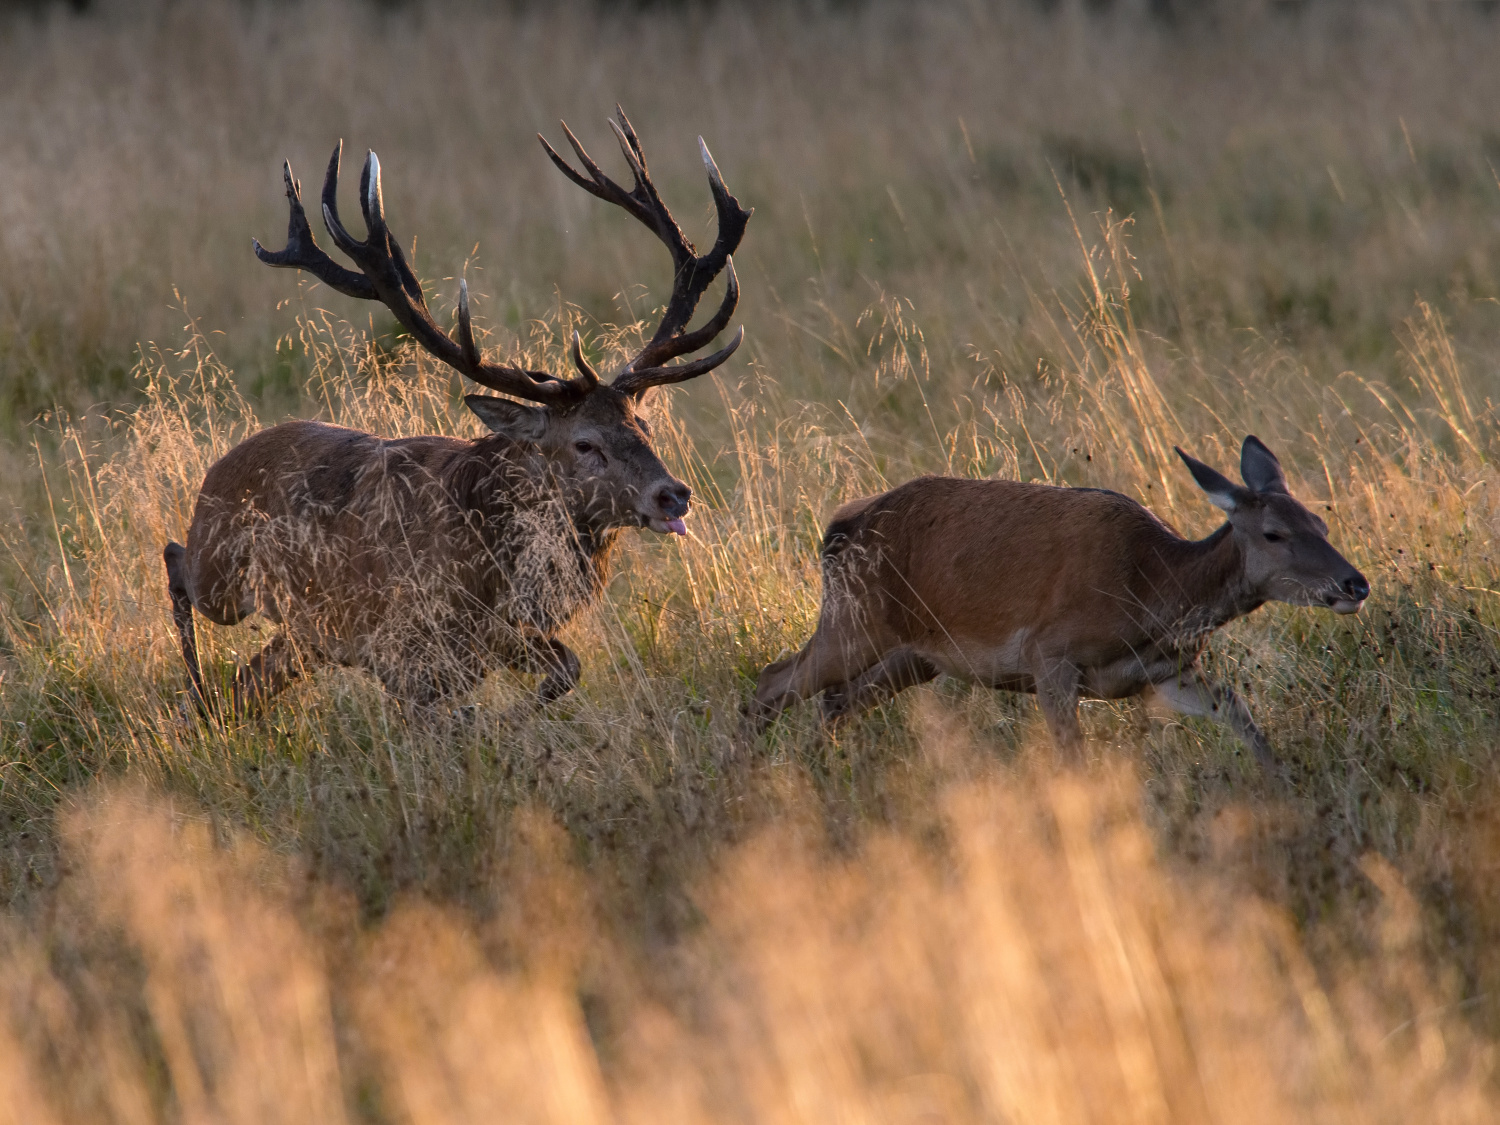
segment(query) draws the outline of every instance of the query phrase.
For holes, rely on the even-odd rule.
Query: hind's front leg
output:
[[[1271,773],[1276,763],[1268,741],[1255,722],[1246,705],[1230,687],[1208,683],[1195,669],[1189,669],[1171,679],[1150,685],[1149,692],[1181,714],[1209,718],[1229,726],[1251,752],[1262,769]]]
[[[799,701],[813,698],[825,691],[831,691],[834,698],[843,698],[853,686],[851,682],[880,661],[885,649],[867,630],[843,632],[822,624],[801,651],[794,656],[768,664],[760,674],[754,696],[747,710],[747,717],[755,734],[764,731],[777,716]]]
[[[931,681],[939,674],[938,668],[909,646],[902,646],[887,654],[877,663],[846,683],[826,689],[821,700],[821,710],[825,722],[835,722],[873,706],[911,687]]]

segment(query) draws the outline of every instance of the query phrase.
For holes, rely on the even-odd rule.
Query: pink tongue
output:
[[[668,531],[672,532],[681,536],[686,536],[686,529],[685,522],[680,518],[665,521],[665,525]]]

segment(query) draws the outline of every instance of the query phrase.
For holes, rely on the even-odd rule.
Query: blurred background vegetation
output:
[[[0,373],[8,432],[53,405],[73,412],[133,396],[130,368],[147,342],[172,343],[188,316],[200,319],[248,393],[294,400],[303,372],[277,343],[293,325],[295,281],[255,264],[248,239],[273,240],[285,226],[277,172],[283,157],[315,184],[334,140],[381,151],[396,229],[415,242],[419,270],[451,301],[452,278],[468,261],[490,318],[515,330],[562,298],[607,319],[661,281],[654,249],[559,178],[537,151],[534,134],[565,118],[604,148],[603,116],[617,100],[651,128],[651,158],[670,197],[704,211],[692,139],[702,132],[758,215],[742,263],[751,346],[767,356],[790,332],[813,342],[801,305],[854,315],[880,290],[915,302],[946,367],[981,352],[1010,377],[1031,377],[1052,358],[1027,332],[1033,295],[1075,289],[1081,272],[1064,193],[1082,217],[1104,206],[1136,219],[1132,245],[1145,281],[1132,289],[1132,313],[1143,330],[1181,350],[1234,365],[1257,345],[1289,344],[1310,369],[1392,374],[1400,346],[1392,332],[1419,293],[1447,318],[1462,347],[1487,344],[1495,246],[1496,78],[1488,60],[1500,26],[1479,7],[1448,4],[1226,5],[1174,26],[1127,4],[742,5],[528,5],[275,3],[24,6],[5,12],[0,43],[7,83],[0,143]]]

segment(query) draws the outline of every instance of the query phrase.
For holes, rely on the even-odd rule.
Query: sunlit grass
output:
[[[197,6],[5,24],[7,160],[0,167],[0,363],[14,407],[0,461],[17,518],[0,545],[0,1120],[925,1120],[1485,1120],[1500,1018],[1500,596],[1492,182],[1485,170],[1486,23],[1404,22],[1373,4],[1347,40],[1329,25],[1248,21],[1236,44],[1015,10],[865,8],[800,17],[665,9],[625,19],[578,7],[499,14],[435,5],[383,13],[331,1],[283,8]],[[602,361],[627,353],[666,283],[659,249],[552,176],[529,133],[564,115],[585,134],[617,99],[632,113],[674,211],[707,199],[690,140],[701,131],[754,218],[739,258],[747,348],[719,373],[658,398],[655,443],[696,496],[686,541],[630,533],[608,595],[564,635],[585,660],[581,688],[533,719],[505,717],[533,685],[498,669],[453,717],[411,723],[367,675],[320,669],[258,719],[222,726],[184,717],[186,677],[167,605],[161,545],[183,536],[204,470],[241,438],[294,412],[380,433],[477,435],[458,380],[412,353],[381,316],[251,261],[247,240],[282,228],[275,168],[288,151],[309,183],[334,137],[381,148],[391,217],[446,316],[467,254],[489,348],[555,370],[574,325]],[[1216,635],[1205,661],[1244,695],[1287,769],[1282,784],[1259,776],[1227,731],[1121,704],[1087,703],[1090,768],[1056,774],[1032,701],[941,680],[832,733],[804,706],[752,741],[738,716],[761,666],[804,642],[819,608],[819,531],[838,502],[930,471],[1117,488],[1195,537],[1219,522],[1171,447],[1230,471],[1247,431],[1266,440],[1374,592],[1358,618],[1272,605]],[[270,634],[199,623],[209,674],[227,678]],[[697,76],[690,106],[645,81],[643,57]],[[78,130],[63,146],[34,107],[46,101]],[[98,111],[105,86],[133,111]]]

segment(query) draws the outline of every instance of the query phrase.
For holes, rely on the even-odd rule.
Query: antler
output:
[[[378,157],[370,150],[360,178],[360,203],[368,235],[364,241],[356,240],[343,226],[338,215],[336,198],[342,151],[342,141],[332,152],[322,191],[322,218],[336,246],[359,266],[360,274],[344,268],[318,247],[302,206],[300,182],[294,178],[289,163],[284,163],[284,178],[290,209],[287,247],[280,252],[269,252],[253,239],[255,254],[268,265],[307,270],[334,289],[354,298],[382,301],[405,329],[432,355],[481,385],[516,397],[551,404],[578,401],[598,386],[598,379],[586,363],[579,363],[580,377],[571,379],[484,361],[472,333],[466,282],[461,281],[457,308],[458,336],[457,342],[434,323],[421,288],[385,222]]]
[[[709,253],[699,256],[662,201],[649,175],[640,142],[622,109],[616,105],[617,120],[609,121],[634,176],[634,187],[629,192],[600,170],[565,123],[561,127],[589,177],[574,170],[539,133],[538,138],[554,164],[573,182],[600,199],[619,205],[657,234],[672,255],[675,283],[662,320],[648,343],[621,368],[610,385],[623,393],[638,395],[649,387],[680,382],[705,373],[722,364],[742,343],[743,328],[719,351],[694,361],[664,367],[665,362],[704,347],[725,328],[737,305],[739,289],[731,257],[742,237],[751,214],[730,194],[701,136],[698,142],[716,205],[718,220],[717,240]],[[724,301],[711,319],[693,332],[684,332],[706,288],[721,272],[728,271]]]

